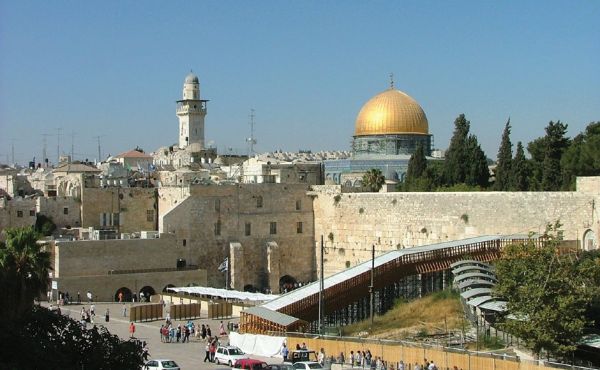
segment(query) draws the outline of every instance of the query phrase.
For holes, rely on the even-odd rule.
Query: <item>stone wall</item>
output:
[[[189,260],[206,268],[210,286],[225,287],[226,274],[218,272],[217,268],[230,253],[230,243],[239,243],[239,251],[235,253],[235,269],[231,269],[231,280],[235,289],[243,289],[245,285],[252,285],[261,289],[269,287],[276,293],[279,286],[273,286],[273,282],[278,282],[281,276],[290,275],[299,281],[314,280],[314,230],[312,206],[312,199],[307,195],[308,185],[292,184],[240,184],[236,185],[196,185],[189,188],[189,196],[182,195],[177,189],[160,191],[160,204],[178,201],[173,208],[162,216],[160,229],[174,234],[178,245],[186,247],[189,251]],[[269,243],[277,243],[277,253],[271,253],[271,266],[278,266],[277,276],[271,276],[270,269],[267,265]],[[302,225],[300,231],[298,222]]]
[[[2,231],[7,228],[34,226],[36,221],[36,200],[18,197],[8,200],[5,198],[0,198],[0,239],[3,239]]]
[[[58,228],[62,228],[81,227],[81,203],[77,198],[71,197],[56,197],[39,197],[36,199],[37,205],[36,204],[37,213],[50,217]]]
[[[579,179],[578,184],[582,189],[574,192],[452,192],[430,193],[342,193],[340,186],[314,186],[311,193],[314,197],[315,235],[318,240],[322,234],[326,242],[325,273],[329,275],[369,259],[372,244],[376,245],[377,255],[386,251],[420,245],[460,239],[483,235],[540,233],[544,231],[546,224],[560,220],[566,239],[579,241],[589,230],[599,236],[599,212],[597,206],[600,199],[600,177]],[[317,247],[315,255],[320,255]]]
[[[70,292],[71,296],[76,295],[77,291],[82,292],[82,298],[88,289],[102,301],[112,301],[118,289],[124,287],[138,293],[144,286],[150,286],[159,294],[167,285],[180,286],[185,286],[191,283],[202,285],[206,285],[206,271],[200,268],[177,270],[177,261],[187,256],[185,249],[177,246],[173,235],[161,235],[160,239],[144,239],[56,242],[51,249],[53,266],[54,280],[58,281],[59,289],[64,292]]]
[[[152,188],[126,187],[110,187],[104,188],[82,187],[82,199],[81,217],[82,227],[92,227],[96,229],[110,228],[103,224],[103,214],[119,214],[120,223],[111,227],[115,229],[120,233],[127,233],[138,232],[141,230],[156,230],[157,224],[157,210],[156,189]]]

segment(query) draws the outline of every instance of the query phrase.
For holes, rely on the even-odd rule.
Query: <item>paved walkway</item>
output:
[[[161,343],[159,330],[164,321],[149,322],[135,323],[136,329],[135,338],[148,343],[150,358],[166,358],[174,360],[183,369],[231,369],[227,367],[202,361],[205,355],[205,343],[200,337],[191,339],[190,343]],[[122,304],[116,303],[95,303],[95,325],[104,326],[112,333],[124,339],[129,338],[129,322],[128,317],[122,317]],[[90,304],[70,304],[69,306],[60,306],[62,314],[67,315],[79,321],[82,306],[89,310]],[[221,320],[201,319],[192,320],[198,328],[201,324],[209,325],[214,335],[218,334],[219,325]],[[282,359],[260,357],[261,356],[250,356],[270,363],[281,363]],[[107,307],[110,312],[110,321],[106,324],[104,316]],[[221,344],[229,344],[228,336],[220,337]],[[173,325],[183,324],[188,321],[173,321]],[[237,323],[238,319],[224,320],[225,326],[229,321]],[[128,309],[129,314],[129,304],[126,304]]]

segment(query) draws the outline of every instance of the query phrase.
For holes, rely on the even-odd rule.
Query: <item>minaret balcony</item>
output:
[[[199,100],[201,101],[195,100],[185,100],[183,101],[178,101],[176,111],[177,114],[186,114],[190,113],[195,114],[207,114],[207,101]]]

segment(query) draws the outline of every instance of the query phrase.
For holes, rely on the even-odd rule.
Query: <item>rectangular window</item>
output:
[[[114,213],[113,216],[113,221],[111,225],[111,226],[115,226],[120,225],[120,214],[118,213]]]
[[[270,234],[275,235],[273,234],[277,234],[277,223],[275,222],[270,222]]]
[[[185,239],[182,240],[182,245],[185,247],[187,243],[187,240]]]
[[[219,219],[214,225],[214,233],[216,236],[220,236],[221,234],[221,222]]]
[[[63,209],[63,213],[64,215],[68,215],[69,212],[68,207],[64,207]]]
[[[220,199],[215,199],[214,207],[215,211],[216,212],[220,212]]]
[[[303,223],[301,222],[297,222],[296,226],[297,228],[297,233],[299,234],[303,233]]]
[[[256,201],[258,203],[256,203],[257,208],[262,208],[263,206],[263,197],[261,196],[257,196]]]
[[[245,225],[245,236],[250,236],[251,234],[251,224],[250,222],[246,222]]]
[[[23,216],[23,211],[17,211],[17,217],[22,218]]]
[[[301,210],[301,200],[296,200],[296,210]]]
[[[146,214],[147,216],[147,222],[153,222],[154,220],[154,210],[147,210]]]
[[[30,210],[30,216],[35,216],[36,214],[35,210]]]

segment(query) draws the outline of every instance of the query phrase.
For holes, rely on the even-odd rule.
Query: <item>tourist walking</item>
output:
[[[130,339],[131,338],[133,338],[135,333],[136,327],[135,329],[135,324],[132,322],[131,321],[129,328]]]

